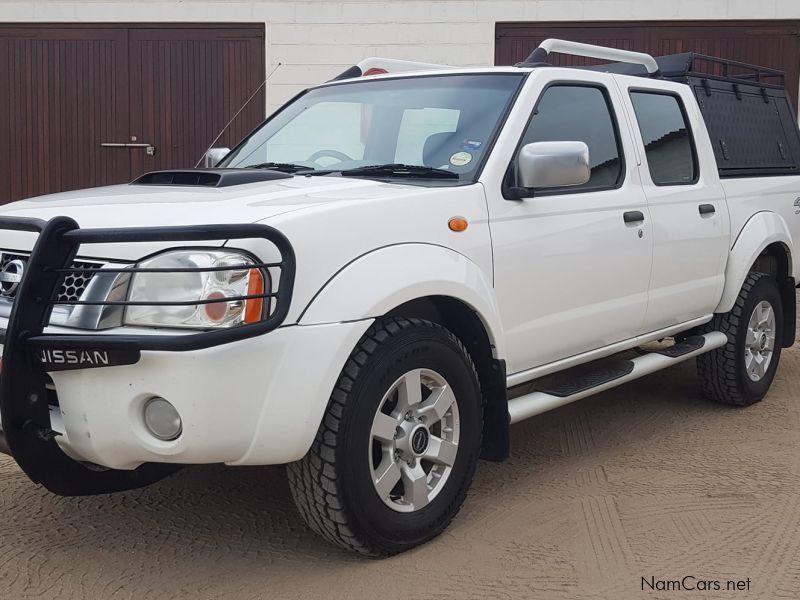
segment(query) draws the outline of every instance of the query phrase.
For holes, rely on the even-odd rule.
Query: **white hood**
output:
[[[81,228],[153,227],[183,225],[249,223],[267,220],[278,215],[332,202],[365,200],[408,193],[408,187],[358,179],[297,176],[287,179],[219,188],[145,185],[117,185],[56,194],[19,201],[0,207],[0,216],[23,216],[47,220],[56,216],[67,216],[76,220]],[[133,249],[114,243],[81,248],[81,256],[96,256],[123,259],[135,259],[158,248],[141,245]],[[4,230],[0,230],[0,249],[30,251],[35,239],[34,234]]]
[[[59,215],[69,216],[77,221],[82,228],[101,227],[127,227],[257,222],[276,215],[336,199],[364,198],[365,188],[373,190],[376,196],[386,196],[378,190],[385,185],[375,181],[348,179],[337,177],[296,177],[289,179],[254,183],[220,188],[195,186],[121,185],[66,192],[19,201],[0,208],[0,215],[34,217],[46,220]]]

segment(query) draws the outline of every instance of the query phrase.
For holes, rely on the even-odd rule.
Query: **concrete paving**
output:
[[[8,457],[0,457],[0,598],[118,599],[211,598],[257,599],[327,598],[358,599],[533,598],[546,599],[711,598],[799,599],[800,595],[800,348],[784,351],[779,374],[765,402],[742,410],[708,403],[696,392],[693,361],[514,426],[512,456],[505,464],[482,463],[465,506],[451,526],[437,541],[387,561],[365,560],[330,547],[304,527],[295,511],[282,468],[227,468],[216,466],[191,468],[148,489],[111,496],[60,499],[31,483]],[[703,591],[701,581],[718,582],[722,590]],[[670,581],[702,588],[680,593]]]

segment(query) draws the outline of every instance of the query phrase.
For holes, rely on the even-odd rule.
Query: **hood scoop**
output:
[[[134,180],[131,185],[179,186],[200,187],[228,187],[252,183],[288,179],[293,178],[290,174],[264,169],[185,169],[183,170],[170,170],[149,172]]]

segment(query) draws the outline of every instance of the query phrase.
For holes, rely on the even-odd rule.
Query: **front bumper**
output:
[[[146,485],[164,475],[150,464],[193,462],[244,462],[260,454],[254,433],[264,425],[261,375],[276,375],[264,365],[265,353],[280,366],[285,355],[297,358],[298,348],[288,334],[263,335],[280,327],[289,310],[296,265],[292,246],[281,233],[265,225],[214,225],[182,227],[83,230],[69,217],[56,217],[47,222],[35,219],[1,217],[0,229],[39,233],[18,287],[5,335],[0,382],[0,412],[6,449],[30,478],[61,494],[102,493]],[[120,329],[101,333],[55,331],[48,326],[54,305],[65,304],[56,294],[68,274],[83,270],[70,267],[82,244],[169,242],[203,242],[230,239],[257,239],[270,244],[281,260],[252,266],[268,270],[277,288],[256,296],[227,298],[223,301],[243,301],[253,297],[270,298],[270,312],[258,323],[192,334]],[[187,431],[172,444],[148,439],[137,412],[149,395],[164,395],[188,415]],[[66,303],[78,305],[128,306],[130,301],[87,302],[80,300]],[[58,396],[57,405],[50,401],[48,373],[52,376]],[[87,461],[111,470],[85,467]],[[128,267],[132,273],[144,269]]]
[[[50,372],[58,399],[48,407],[55,444],[72,459],[115,469],[131,470],[144,463],[204,464],[219,463],[242,465],[280,464],[300,459],[309,449],[344,361],[371,321],[352,323],[282,327],[269,334],[225,345],[187,352],[143,351],[137,364]],[[143,404],[152,396],[164,397],[178,410],[184,426],[181,436],[173,441],[160,441],[149,433],[143,422]]]

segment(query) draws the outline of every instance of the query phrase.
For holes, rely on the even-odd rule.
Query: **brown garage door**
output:
[[[497,23],[496,28],[496,65],[513,64],[523,60],[545,39],[551,37],[645,52],[656,56],[689,51],[776,68],[785,71],[787,88],[793,91],[790,95],[796,106],[799,86],[800,66],[800,21],[739,21],[731,23],[687,22],[516,23]],[[553,64],[564,65],[594,64],[600,62],[577,57],[553,55]]]
[[[264,25],[208,25],[41,26],[0,24],[0,203],[46,193],[123,182],[151,169],[192,167],[215,136],[264,80]],[[232,126],[221,143],[233,144],[264,118],[265,100],[262,90]],[[148,155],[148,144],[155,150]]]

